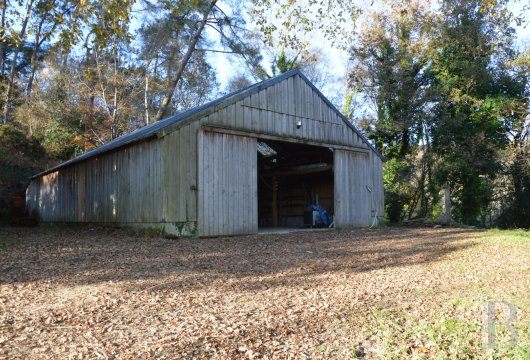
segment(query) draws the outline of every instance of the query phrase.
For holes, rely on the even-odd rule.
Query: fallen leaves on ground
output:
[[[98,228],[41,227],[37,229],[0,228],[0,236],[9,242],[0,254],[0,358],[102,358],[155,358],[159,359],[190,358],[386,358],[405,357],[428,358],[442,355],[452,358],[479,357],[483,355],[480,341],[481,321],[480,304],[484,301],[510,301],[519,306],[518,324],[523,324],[519,340],[527,343],[529,335],[524,330],[529,318],[528,303],[524,303],[529,286],[528,243],[497,243],[485,240],[485,232],[451,228],[406,228],[305,232],[208,239],[169,239],[143,236],[130,231]]]

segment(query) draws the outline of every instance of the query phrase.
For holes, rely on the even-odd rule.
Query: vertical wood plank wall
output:
[[[27,190],[27,204],[29,211],[37,210],[42,221],[63,222],[143,223],[159,222],[163,217],[163,209],[160,204],[164,191],[161,180],[161,140],[152,140],[123,148],[118,151],[108,153],[98,158],[93,158],[74,166],[68,167],[33,180]]]
[[[162,156],[160,160],[162,162],[163,176],[162,185],[163,183],[164,195],[160,200],[164,208],[164,221],[181,223],[197,221],[197,192],[198,188],[197,167],[198,148],[197,137],[199,122],[193,122],[164,137],[162,147]]]
[[[356,147],[361,149],[368,150],[368,146],[351,128],[347,126],[337,113],[323,101],[323,100],[300,76],[296,75],[225,107],[221,106],[219,110],[201,119],[201,125],[219,126],[225,128],[284,137],[290,139],[308,140],[328,144]],[[303,124],[299,129],[296,125],[299,121]]]
[[[366,186],[373,187],[373,178],[370,168],[370,159],[369,154],[366,154],[343,150],[335,150],[334,156],[335,212],[335,226],[340,228],[345,227],[349,227],[370,226],[372,218],[372,197],[370,192]]]
[[[257,150],[255,138],[246,137],[200,131],[199,137],[199,236],[250,234],[258,232],[257,195]]]

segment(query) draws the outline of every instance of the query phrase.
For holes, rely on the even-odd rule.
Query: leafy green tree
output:
[[[78,154],[84,150],[84,143],[77,138],[82,135],[85,128],[83,121],[83,108],[76,103],[74,94],[72,90],[75,85],[71,85],[72,79],[63,71],[51,72],[48,77],[42,76],[38,85],[34,88],[31,100],[18,107],[14,115],[15,124],[19,125],[33,139],[37,140],[42,145],[50,159],[59,160],[66,160]],[[49,68],[53,66],[53,62],[49,62],[45,65]]]
[[[288,59],[286,55],[284,50],[282,49],[279,55],[274,59],[272,69],[273,77],[278,73],[284,73],[297,68],[300,68],[301,64],[298,60],[299,54],[295,55],[292,59]]]
[[[497,225],[503,227],[515,227],[530,228],[530,116],[529,112],[530,84],[530,49],[525,53],[520,53],[514,61],[508,64],[510,66],[506,69],[502,88],[508,89],[512,96],[503,102],[505,123],[509,129],[509,146],[500,154],[502,161],[502,172],[496,188],[497,201],[500,208],[500,215],[497,221]]]
[[[510,53],[509,45],[512,41],[513,32],[510,26],[511,15],[506,9],[506,2],[493,0],[452,0],[444,2],[442,12],[444,16],[436,46],[438,50],[435,54],[429,71],[433,81],[433,90],[438,99],[434,112],[432,131],[433,147],[441,162],[437,172],[437,178],[442,182],[449,182],[455,204],[455,220],[468,224],[484,223],[492,197],[494,180],[501,167],[498,151],[507,145],[507,125],[503,120],[505,116],[505,103],[515,95],[503,86],[503,72],[497,61]]]
[[[300,51],[305,51],[310,47],[316,36],[325,38],[337,47],[346,48],[351,42],[351,29],[358,17],[360,10],[358,3],[353,0],[321,0],[303,1],[281,0],[251,0],[252,6],[250,13],[255,20],[256,24],[264,37],[265,44],[271,47]]]
[[[362,127],[389,161],[384,165],[387,217],[394,222],[417,216],[434,216],[438,209],[439,191],[446,183],[451,186],[455,220],[469,224],[485,224],[489,215],[489,224],[495,216],[504,211],[503,219],[510,219],[514,223],[523,224],[514,213],[527,214],[526,182],[527,164],[528,71],[523,71],[526,57],[521,55],[516,62],[518,54],[513,42],[514,31],[512,25],[516,19],[503,0],[445,0],[439,10],[415,1],[404,0],[400,2],[387,2],[383,6],[364,16],[357,40],[350,50],[352,65],[349,73],[350,89],[346,110]],[[500,191],[507,186],[514,191]]]
[[[416,169],[418,161],[423,162],[430,156],[428,125],[429,114],[425,105],[429,100],[425,73],[428,63],[428,54],[432,24],[432,15],[426,7],[417,2],[405,1],[383,11],[374,11],[367,15],[361,29],[358,43],[350,49],[352,63],[349,75],[350,87],[361,91],[356,104],[348,106],[354,119],[361,120],[362,127],[388,160],[385,167],[386,215],[391,222],[397,222],[413,216],[426,216],[430,206],[426,175],[430,173],[430,162],[427,163],[428,169],[418,175]],[[362,109],[374,109],[376,117],[366,121]],[[420,209],[415,209],[420,202]]]
[[[4,91],[2,95],[2,108],[0,118],[2,123],[7,124],[10,120],[9,116],[13,106],[12,99],[13,92],[15,85],[15,77],[17,73],[18,59],[22,48],[26,40],[28,25],[35,4],[35,0],[29,0],[18,5],[24,9],[20,12],[16,6],[12,5],[11,13],[13,17],[17,17],[21,19],[21,23],[20,30],[17,31],[13,29],[10,37],[13,41],[14,47],[11,63]],[[7,29],[2,29],[3,33]]]

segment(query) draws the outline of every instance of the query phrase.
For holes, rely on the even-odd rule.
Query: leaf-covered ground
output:
[[[0,358],[115,358],[279,358],[485,358],[489,357],[529,359],[530,336],[530,232],[477,231],[452,228],[396,228],[315,232],[208,239],[171,239],[152,237],[129,231],[110,229],[40,227],[36,229],[0,228]],[[497,328],[497,347],[491,354],[482,348],[482,304],[486,301],[504,301],[515,305],[518,310],[515,326],[519,335],[517,347],[509,346],[509,332],[505,326]]]

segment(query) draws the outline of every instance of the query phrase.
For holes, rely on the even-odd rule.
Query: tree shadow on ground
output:
[[[219,283],[233,283],[234,288],[241,290],[256,290],[289,284],[296,287],[297,280],[306,282],[308,278],[316,278],[320,275],[339,272],[350,273],[364,273],[381,269],[415,265],[438,261],[451,254],[473,246],[480,232],[460,229],[394,228],[367,230],[337,230],[322,232],[309,232],[273,235],[258,235],[224,238],[196,239],[171,239],[147,237],[130,231],[106,228],[43,227],[36,229],[21,229],[5,228],[0,231],[0,240],[7,244],[5,248],[0,250],[0,284],[35,282],[45,280],[66,285],[87,285],[108,282],[125,282],[139,289],[199,289]]]

